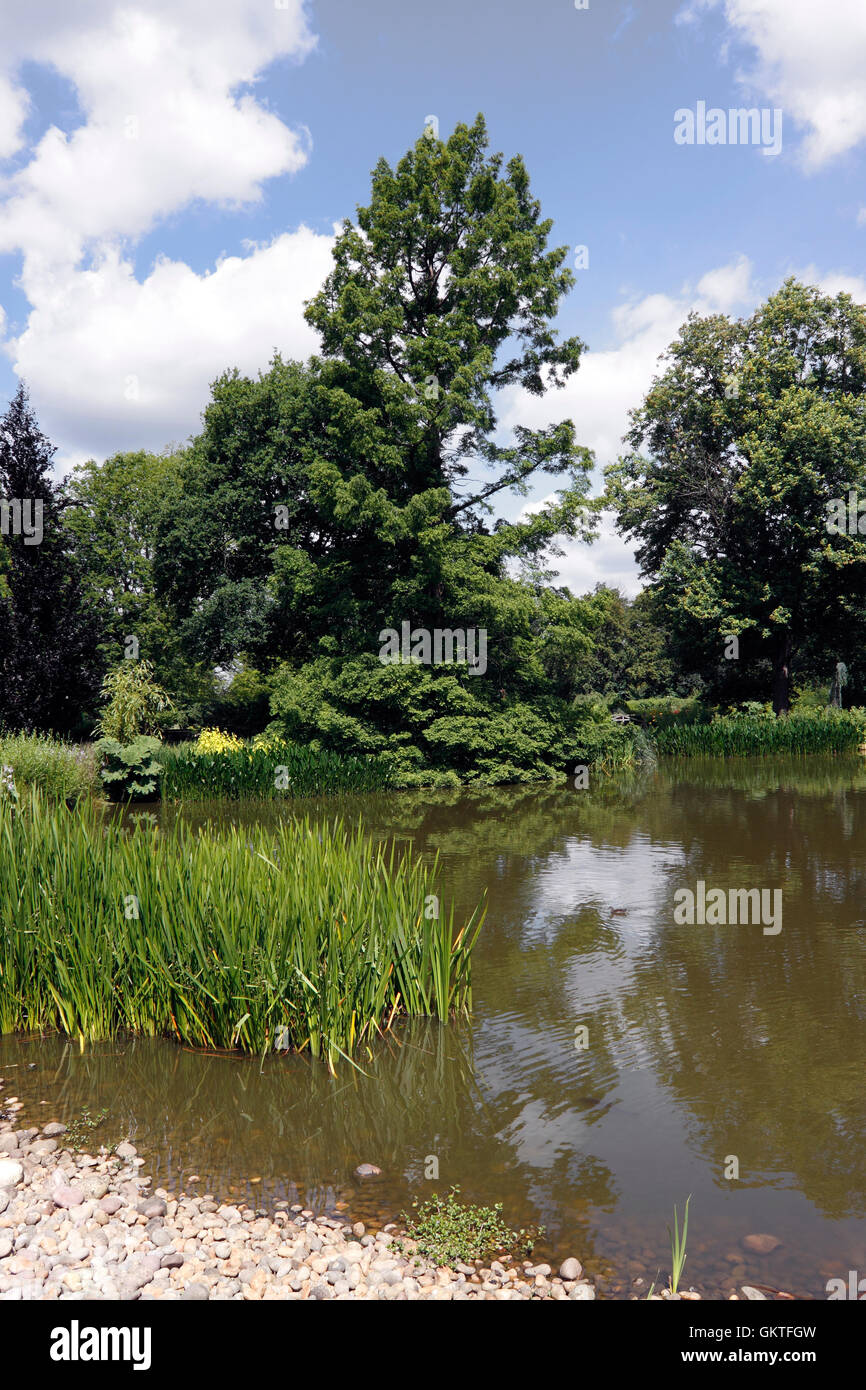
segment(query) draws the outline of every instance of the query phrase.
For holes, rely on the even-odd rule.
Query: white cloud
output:
[[[5,202],[0,214],[0,251],[24,251],[23,287],[38,292],[46,267],[77,263],[87,246],[109,239],[140,236],[160,219],[198,199],[234,205],[260,198],[263,180],[299,169],[306,160],[306,140],[239,87],[251,84],[262,69],[279,57],[304,57],[312,44],[300,0],[281,11],[261,0],[149,0],[147,5],[123,5],[116,0],[70,5],[51,0],[38,6],[13,6],[6,1],[2,66],[8,79],[25,59],[53,66],[74,85],[85,122],[69,134],[53,126],[42,137],[25,166],[5,181]]]
[[[866,137],[866,9],[863,0],[766,0],[696,0],[679,11],[680,22],[695,22],[703,12],[722,5],[725,19],[735,35],[756,49],[757,62],[740,76],[744,85],[760,92],[806,130],[802,154],[807,168],[817,168],[860,144]]]
[[[27,326],[13,346],[16,371],[28,382],[41,424],[50,438],[62,441],[61,463],[65,465],[91,456],[101,457],[119,449],[158,448],[172,441],[182,442],[197,426],[213,378],[232,365],[253,376],[277,348],[284,356],[307,357],[318,342],[302,316],[303,300],[316,292],[330,267],[331,238],[302,227],[246,254],[222,259],[210,274],[198,275],[182,262],[161,259],[142,283],[136,279],[131,264],[112,249],[90,268],[67,275],[35,306]]]
[[[29,99],[25,91],[8,78],[0,75],[0,160],[5,159],[16,153],[22,143],[22,127],[29,108]]]
[[[317,340],[302,319],[302,301],[316,292],[327,271],[333,238],[301,227],[243,255],[226,257],[201,276],[181,261],[159,259],[142,281],[136,279],[128,253],[143,235],[196,201],[230,207],[260,202],[266,180],[297,172],[308,159],[309,135],[291,129],[255,97],[254,81],[276,59],[302,60],[314,45],[301,0],[286,0],[282,9],[269,0],[89,0],[45,0],[33,7],[0,0],[4,46],[0,58],[0,157],[21,152],[21,127],[29,99],[17,84],[24,62],[49,65],[71,82],[83,120],[67,132],[50,126],[17,169],[0,179],[0,251],[21,255],[20,285],[32,308],[25,327],[1,346],[31,387],[34,406],[46,431],[59,442],[61,464],[127,447],[158,447],[195,430],[212,377],[233,364],[250,373],[265,365],[275,347],[287,355],[308,355]],[[0,341],[6,318],[0,308]]]

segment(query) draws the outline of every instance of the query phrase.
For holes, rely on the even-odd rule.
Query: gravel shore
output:
[[[392,1224],[373,1232],[296,1207],[266,1215],[244,1206],[221,1204],[209,1196],[172,1195],[141,1174],[144,1161],[129,1142],[91,1155],[62,1148],[66,1126],[55,1121],[38,1128],[16,1128],[17,1098],[4,1099],[5,1120],[0,1120],[0,1300],[40,1299],[185,1300],[227,1299],[502,1300],[593,1300],[596,1295],[577,1258],[566,1259],[556,1274],[548,1265],[510,1259],[440,1268],[415,1254],[414,1242],[403,1240],[400,1252],[390,1248],[400,1233]]]

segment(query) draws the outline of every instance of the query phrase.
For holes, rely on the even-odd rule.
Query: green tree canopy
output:
[[[618,509],[620,530],[637,539],[640,564],[651,579],[679,643],[685,666],[702,671],[716,694],[765,683],[778,714],[789,709],[793,663],[806,643],[822,642],[829,680],[833,663],[862,641],[866,574],[866,538],[857,531],[836,533],[828,523],[835,502],[857,489],[866,498],[866,310],[845,293],[832,297],[790,279],[747,320],[691,316],[668,351],[664,369],[633,416],[628,440],[633,450],[608,471],[610,495]],[[730,635],[739,638],[739,659],[724,658]]]

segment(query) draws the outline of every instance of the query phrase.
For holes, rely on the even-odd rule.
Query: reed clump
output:
[[[658,754],[681,756],[753,756],[757,755],[843,753],[856,750],[862,741],[866,719],[862,710],[828,711],[819,713],[795,713],[783,718],[756,716],[718,717],[707,723],[670,724],[657,729],[653,735]]]
[[[261,799],[314,796],[343,792],[364,792],[384,789],[392,784],[391,761],[384,757],[358,757],[291,744],[268,743],[263,746],[246,746],[218,751],[204,751],[195,745],[161,749],[163,799],[179,801],[226,799]]]
[[[145,823],[130,831],[88,801],[69,811],[35,795],[0,806],[0,1030],[58,1030],[83,1042],[128,1035],[170,1036],[187,1045],[262,1053],[270,1049],[307,1051],[334,1070],[339,1058],[353,1059],[402,1015],[447,1017],[468,1010],[471,1002],[471,954],[484,916],[480,908],[459,928],[436,896],[436,867],[374,846],[338,821],[326,827],[290,818],[273,830],[232,828],[199,834],[180,821],[167,832]]]

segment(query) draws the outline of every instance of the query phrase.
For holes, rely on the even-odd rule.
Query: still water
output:
[[[199,1054],[166,1042],[117,1043],[84,1050],[59,1039],[0,1039],[0,1073],[27,1104],[22,1124],[108,1108],[105,1139],[132,1138],[158,1184],[248,1200],[263,1209],[282,1199],[376,1221],[396,1218],[414,1199],[457,1184],[466,1200],[502,1204],[510,1225],[544,1225],[537,1259],[578,1255],[609,1297],[641,1292],[671,1268],[666,1223],[692,1194],[685,1285],[720,1298],[744,1282],[821,1298],[828,1278],[866,1275],[866,983],[866,763],[862,758],[667,762],[649,773],[612,779],[598,790],[501,788],[485,792],[416,792],[340,799],[338,812],[373,836],[439,859],[441,895],[465,915],[485,893],[488,912],[475,956],[472,1024],[401,1029],[364,1064],[365,1076],[345,1066],[335,1080],[300,1058],[243,1059]],[[676,925],[673,895],[700,882],[710,889],[782,889],[782,930],[770,935],[758,925]],[[770,1233],[782,1243],[769,1257],[750,1254],[740,1243],[750,1233]],[[384,1176],[363,1182],[352,1177],[358,1162],[377,1163]],[[237,822],[281,813],[248,806],[229,813]],[[334,800],[303,808],[315,816],[334,816]],[[196,820],[226,813],[197,809]]]

